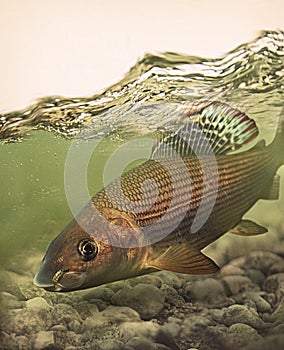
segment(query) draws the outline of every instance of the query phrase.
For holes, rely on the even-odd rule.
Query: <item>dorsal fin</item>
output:
[[[207,154],[213,151],[216,155],[225,154],[238,149],[255,138],[258,134],[258,129],[254,121],[244,113],[221,102],[213,102],[206,105],[202,104],[199,109],[197,108],[187,114],[187,119],[186,124],[175,133],[164,133],[153,148],[151,158],[157,158],[173,156],[177,154],[182,157],[197,154]]]

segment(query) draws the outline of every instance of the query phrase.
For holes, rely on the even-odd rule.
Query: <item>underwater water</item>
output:
[[[245,215],[269,229],[267,234],[255,237],[224,236],[207,248],[205,252],[221,266],[229,266],[222,275],[225,279],[226,291],[212,288],[212,295],[225,293],[219,304],[208,295],[198,302],[198,288],[210,290],[210,281],[189,276],[178,277],[172,273],[160,273],[134,279],[129,283],[135,290],[132,296],[126,295],[125,282],[114,284],[90,295],[86,292],[73,292],[67,295],[49,293],[32,286],[32,279],[48,244],[73,217],[67,202],[64,185],[65,162],[71,145],[76,137],[85,138],[87,142],[96,138],[100,141],[88,164],[87,180],[90,194],[94,194],[104,186],[104,169],[109,159],[120,146],[130,141],[154,136],[157,131],[175,128],[182,122],[180,114],[197,101],[221,101],[246,113],[259,126],[260,134],[257,140],[264,138],[268,143],[272,140],[284,103],[284,31],[262,32],[254,41],[242,45],[220,58],[204,58],[171,52],[156,54],[148,53],[133,66],[122,80],[97,95],[85,98],[67,98],[56,96],[43,98],[24,110],[0,114],[0,158],[1,162],[0,183],[1,188],[0,209],[0,254],[2,303],[6,305],[2,316],[9,315],[9,322],[1,327],[3,348],[10,346],[23,349],[76,349],[107,349],[104,340],[108,338],[110,349],[136,349],[141,337],[144,348],[161,349],[195,348],[202,349],[240,348],[249,345],[249,340],[259,342],[268,336],[275,336],[275,344],[284,344],[276,336],[283,331],[284,320],[277,318],[277,308],[283,310],[284,236],[284,166],[278,172],[281,176],[281,188],[280,199],[276,201],[260,201]],[[146,158],[142,143],[130,144],[128,151],[133,153],[130,164],[125,163],[125,167],[134,165]],[[238,275],[234,286],[227,271],[231,268],[245,270],[247,264],[253,277],[248,281],[248,275],[234,271],[231,275]],[[139,296],[139,288],[144,305],[139,307],[123,301]],[[257,261],[272,262],[257,274]],[[248,323],[242,320],[241,316],[230,323],[236,313],[252,320]],[[142,296],[148,293],[152,302],[149,306]],[[241,255],[245,255],[242,261],[228,262]],[[206,331],[209,336],[201,339],[196,335]],[[142,313],[147,307],[158,312]],[[241,296],[241,291],[257,294]],[[214,305],[212,313],[206,303]],[[245,343],[235,339],[237,333]],[[97,313],[97,321],[92,318],[92,313]],[[86,334],[95,329],[97,335]],[[116,174],[106,174],[110,180]],[[278,332],[272,325],[277,322]],[[107,326],[108,321],[117,328]],[[21,327],[19,319],[27,326]],[[87,133],[80,134],[84,127]],[[196,286],[193,282],[205,284]],[[146,290],[149,284],[153,290]],[[119,328],[122,322],[126,328]],[[275,273],[283,276],[272,277]],[[274,279],[273,283],[264,279]]]

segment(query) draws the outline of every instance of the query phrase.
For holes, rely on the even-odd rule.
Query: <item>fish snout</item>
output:
[[[78,272],[70,271],[68,268],[55,271],[55,272],[48,268],[45,263],[43,263],[34,278],[33,283],[38,287],[43,288],[48,291],[66,291],[75,290],[82,286],[82,284],[86,281],[87,273],[83,272]]]
[[[53,279],[54,273],[51,269],[47,267],[45,262],[43,261],[33,280],[33,283],[38,287],[44,288],[47,287],[52,287],[54,284]]]

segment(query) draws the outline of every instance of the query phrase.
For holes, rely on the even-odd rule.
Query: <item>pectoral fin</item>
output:
[[[230,233],[243,236],[250,236],[262,234],[267,232],[267,230],[266,228],[261,226],[250,220],[241,220],[241,222],[235,227],[229,231]]]
[[[188,274],[208,274],[217,272],[219,269],[215,262],[201,253],[201,252],[193,249],[189,249],[186,244],[175,247],[169,248],[163,253],[152,261],[148,263],[148,267],[151,267],[162,270],[167,270],[179,273]]]

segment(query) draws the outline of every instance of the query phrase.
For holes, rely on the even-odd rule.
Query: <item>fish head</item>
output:
[[[34,280],[35,285],[49,291],[63,292],[89,288],[93,287],[125,278],[131,277],[133,268],[130,260],[136,258],[140,248],[125,248],[110,244],[107,238],[109,235],[121,237],[124,227],[114,226],[106,223],[106,220],[101,220],[101,217],[97,217],[95,225],[100,234],[93,234],[86,232],[74,218],[69,225],[50,243]]]

